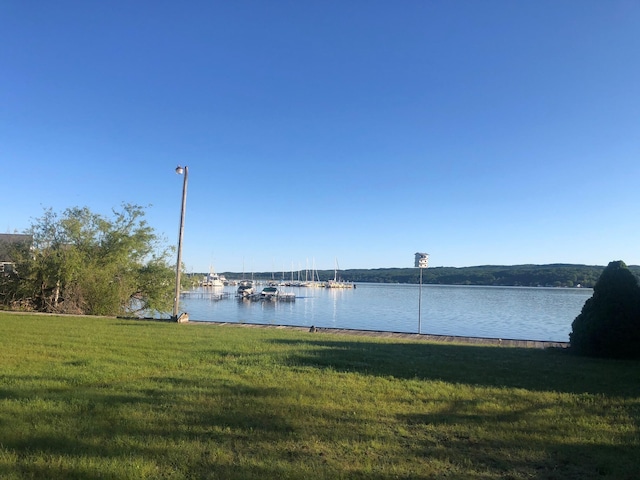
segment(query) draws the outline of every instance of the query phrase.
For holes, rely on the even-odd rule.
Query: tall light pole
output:
[[[188,174],[188,166],[182,167],[178,165],[175,170],[178,175],[184,174],[182,197],[181,212],[179,232],[177,256],[175,292],[173,308],[173,313],[172,320],[179,321],[178,315],[180,290],[182,255],[182,245],[184,229],[184,224],[186,205]]]
[[[418,334],[421,334],[421,308],[422,288],[423,268],[428,268],[428,262],[429,254],[417,252],[415,255],[415,267],[420,268],[419,299],[418,306]]]

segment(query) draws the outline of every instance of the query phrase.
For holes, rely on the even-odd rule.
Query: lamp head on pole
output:
[[[175,170],[176,174],[180,174],[179,175],[183,174],[184,170],[184,168],[182,166],[178,165]]]

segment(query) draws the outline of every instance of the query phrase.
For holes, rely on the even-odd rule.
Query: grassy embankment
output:
[[[0,478],[109,478],[340,479],[500,478],[611,479],[637,478],[640,468],[640,362],[575,358],[563,351],[451,345],[310,333],[288,330],[191,325],[95,318],[28,316],[0,313]]]

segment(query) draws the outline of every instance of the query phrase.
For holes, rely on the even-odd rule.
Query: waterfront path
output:
[[[185,323],[189,325],[218,326],[228,326],[252,328],[269,328],[286,329],[316,333],[339,334],[343,335],[366,336],[385,338],[392,338],[456,344],[467,344],[488,345],[508,347],[527,348],[536,348],[540,349],[549,348],[568,348],[570,343],[566,342],[492,338],[456,336],[438,335],[411,333],[333,328],[315,327],[306,327],[282,325],[204,321],[190,321]]]

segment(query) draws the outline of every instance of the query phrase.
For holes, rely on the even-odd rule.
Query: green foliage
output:
[[[457,268],[453,267],[439,267],[423,269],[423,283],[428,284],[453,285],[529,286],[568,287],[583,287],[590,288],[595,285],[604,267],[600,266],[564,264],[549,264],[551,265],[478,266]],[[359,269],[341,270],[340,275],[343,280],[353,282],[400,283],[418,283],[420,274],[418,268],[381,268],[377,269]],[[334,270],[319,270],[318,275],[321,280],[333,279]],[[255,278],[268,280],[272,277],[272,272],[254,273]],[[240,277],[238,273],[224,272],[227,278]],[[629,269],[640,274],[640,267],[633,266]]]
[[[637,278],[621,260],[609,263],[595,286],[593,296],[585,302],[581,312],[572,323],[572,331],[570,335],[571,348],[577,353],[592,356],[620,358],[640,358],[640,288]]]
[[[117,315],[140,311],[170,312],[173,296],[173,270],[168,263],[168,249],[162,246],[158,237],[145,221],[143,208],[135,205],[124,204],[121,211],[114,211],[112,219],[93,213],[87,208],[68,208],[59,216],[49,208],[32,226],[29,232],[33,237],[32,249],[15,252],[17,277],[9,279],[3,286],[5,305],[29,307],[40,311],[62,313],[78,313],[96,315]]]

